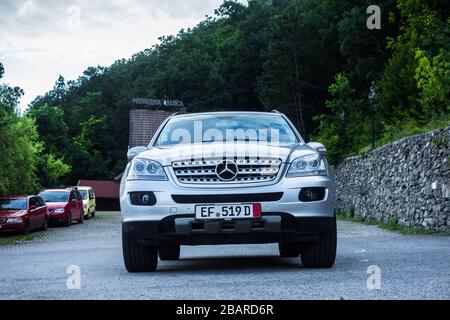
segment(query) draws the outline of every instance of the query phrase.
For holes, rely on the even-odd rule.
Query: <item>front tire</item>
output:
[[[65,225],[65,227],[70,227],[72,222],[72,214],[70,213],[68,213],[67,218]]]
[[[165,261],[169,261],[178,260],[180,257],[180,246],[170,246],[166,247],[163,247],[159,248],[159,256],[160,260]]]
[[[42,231],[46,231],[48,228],[48,218],[46,217],[45,216],[42,227],[41,228]]]
[[[26,220],[24,224],[23,234],[26,235],[30,234],[31,230],[30,221],[28,220]]]
[[[337,236],[336,217],[334,217],[332,221],[331,229],[321,235],[320,240],[317,242],[307,244],[302,248],[301,253],[301,259],[302,263],[305,268],[331,268],[334,264],[336,256],[337,242]]]
[[[299,257],[300,253],[300,246],[299,244],[291,243],[279,243],[279,252],[281,257]]]
[[[144,246],[140,244],[134,236],[128,234],[124,231],[122,226],[122,243],[123,255],[125,266],[128,272],[152,272],[157,269],[158,259],[158,251],[157,247],[149,246]]]
[[[84,222],[84,212],[81,212],[80,214],[80,218],[76,221],[80,224],[83,224]]]

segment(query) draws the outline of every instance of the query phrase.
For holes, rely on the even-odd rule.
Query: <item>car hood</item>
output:
[[[47,208],[50,209],[62,208],[66,206],[69,203],[65,202],[47,202],[46,205],[47,203]]]
[[[284,162],[290,162],[296,158],[304,155],[317,153],[314,149],[305,144],[294,144],[277,146],[254,143],[205,143],[201,144],[182,144],[160,147],[154,147],[139,154],[136,158],[150,159],[158,162],[164,166],[169,166],[173,161],[190,159],[234,157],[256,156],[261,157],[279,158]]]
[[[27,211],[25,210],[1,210],[0,213],[0,218],[7,218],[20,216],[24,214],[26,214]]]

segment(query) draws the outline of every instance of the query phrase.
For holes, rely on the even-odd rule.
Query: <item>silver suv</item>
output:
[[[209,113],[175,115],[166,120],[159,128],[148,147],[136,147],[129,150],[128,155],[129,162],[122,178],[120,189],[120,202],[123,222],[122,227],[123,255],[126,268],[129,272],[156,271],[159,256],[161,260],[179,260],[181,245],[201,245],[278,243],[280,255],[284,257],[300,257],[304,267],[314,267],[329,268],[334,264],[336,251],[335,185],[330,168],[324,156],[326,149],[319,143],[306,143],[287,117],[277,112],[268,113],[252,112],[217,112]]]

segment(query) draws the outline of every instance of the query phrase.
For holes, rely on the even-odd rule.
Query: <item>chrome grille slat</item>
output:
[[[216,166],[224,160],[224,158],[213,158],[215,159],[189,160],[181,160],[172,162],[172,167],[176,176],[181,183],[192,184],[200,183],[225,184],[248,183],[255,183],[272,181],[276,179],[282,163],[282,160],[277,158],[245,158],[234,158],[233,160],[238,167],[237,175],[235,179],[231,181],[224,181],[218,178],[216,174]]]

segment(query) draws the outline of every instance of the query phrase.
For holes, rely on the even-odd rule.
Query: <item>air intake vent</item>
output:
[[[209,195],[172,195],[172,199],[177,203],[182,204],[194,204],[201,203],[205,204],[228,203],[245,203],[266,202],[270,202],[279,201],[283,195],[282,191],[277,193],[267,193],[245,194],[231,194]]]

